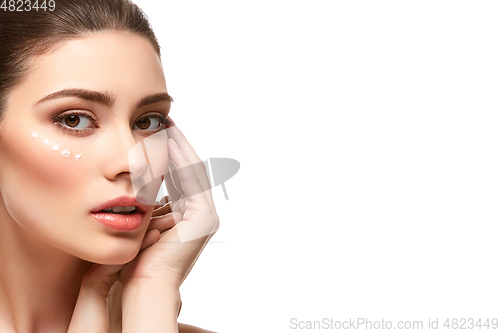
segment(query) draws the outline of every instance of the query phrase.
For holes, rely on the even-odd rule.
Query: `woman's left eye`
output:
[[[147,116],[140,119],[135,122],[133,126],[133,129],[149,132],[153,132],[158,130],[163,127],[162,126],[162,119],[161,121],[162,116],[158,115],[150,115],[152,116]]]

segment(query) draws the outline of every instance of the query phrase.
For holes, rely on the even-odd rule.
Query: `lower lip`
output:
[[[138,229],[141,225],[143,221],[143,214],[139,213],[131,214],[127,215],[107,213],[102,212],[90,213],[98,222],[102,224],[117,230],[124,231],[132,231]]]

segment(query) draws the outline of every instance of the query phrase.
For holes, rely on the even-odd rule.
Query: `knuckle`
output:
[[[220,221],[219,217],[217,213],[214,214],[213,223],[213,229],[212,233],[216,233],[219,230],[220,226]]]

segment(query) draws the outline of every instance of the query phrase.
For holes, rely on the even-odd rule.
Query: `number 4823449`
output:
[[[476,320],[473,318],[447,318],[444,323],[443,326],[449,329],[454,329],[452,330],[459,329],[497,329],[499,323],[497,318],[492,318],[480,319]]]
[[[14,11],[20,12],[21,11],[32,11],[36,10],[37,11],[41,10],[46,11],[46,10],[53,11],[55,8],[55,0],[48,0],[50,1],[44,0],[42,1],[36,0],[33,2],[29,0],[4,0],[0,6],[0,10],[13,12]]]

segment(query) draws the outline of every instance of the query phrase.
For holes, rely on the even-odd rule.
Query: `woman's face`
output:
[[[5,116],[0,128],[0,222],[15,223],[52,246],[85,260],[107,264],[118,264],[130,261],[138,252],[152,212],[153,206],[141,207],[146,210],[132,215],[96,212],[104,204],[116,198],[135,198],[131,182],[128,157],[129,151],[140,140],[163,129],[158,120],[168,116],[170,102],[160,61],[148,39],[126,32],[105,32],[67,41],[53,52],[35,58],[27,78],[10,92]],[[132,202],[111,202],[115,206],[137,206]],[[105,225],[110,221],[113,226]]]

